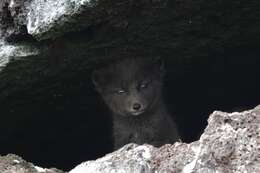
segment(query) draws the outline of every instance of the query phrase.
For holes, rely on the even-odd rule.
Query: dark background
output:
[[[94,89],[90,78],[92,70],[97,68],[116,59],[137,56],[141,58],[160,57],[164,60],[167,72],[165,78],[165,101],[171,113],[175,118],[179,127],[184,142],[191,142],[198,139],[206,126],[209,114],[216,110],[231,112],[235,110],[244,110],[252,108],[260,103],[259,87],[260,59],[260,6],[258,1],[247,1],[243,0],[233,1],[222,0],[211,2],[201,0],[196,2],[188,1],[170,1],[163,3],[142,0],[134,3],[104,3],[104,8],[113,12],[109,17],[79,32],[68,33],[54,40],[37,41],[25,34],[10,38],[9,42],[18,41],[26,41],[43,48],[40,56],[30,58],[24,61],[15,61],[9,64],[0,74],[0,154],[14,153],[21,156],[25,159],[43,167],[56,167],[67,171],[83,161],[97,158],[112,151],[111,130],[111,124],[109,112]]]

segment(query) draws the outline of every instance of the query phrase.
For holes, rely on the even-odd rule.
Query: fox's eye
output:
[[[147,88],[147,84],[141,84],[140,88]]]
[[[148,87],[148,83],[142,83],[140,86],[141,89],[144,89]]]
[[[123,90],[117,90],[116,93],[120,95],[124,94],[126,92]]]

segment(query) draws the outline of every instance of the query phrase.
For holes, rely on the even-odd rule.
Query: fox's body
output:
[[[176,125],[166,110],[162,97],[162,86],[163,70],[158,62],[151,60],[146,60],[133,58],[131,59],[126,59],[110,65],[93,73],[93,80],[97,89],[108,106],[111,110],[113,115],[113,127],[114,147],[116,149],[128,143],[133,142],[139,144],[147,143],[156,146],[160,146],[167,143],[172,143],[178,140],[179,138]]]

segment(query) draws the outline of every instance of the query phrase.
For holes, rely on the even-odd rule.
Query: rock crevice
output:
[[[154,147],[146,144],[142,145],[133,144],[129,144],[114,152],[94,161],[88,161],[79,165],[70,171],[69,173],[109,173],[113,172],[136,173],[172,173],[176,172],[189,173],[203,173],[207,172],[214,173],[227,173],[231,172],[242,173],[246,172],[255,173],[260,172],[260,152],[259,148],[260,144],[260,106],[255,108],[255,109],[243,112],[226,113],[217,111],[211,114],[208,121],[208,125],[198,141],[193,142],[189,144],[177,142],[174,144],[167,144],[159,148]],[[8,155],[0,158],[0,171],[4,173],[9,173],[13,171],[17,173],[35,173],[39,172],[54,173],[62,172],[54,169],[51,170],[33,166],[31,163],[27,163],[17,156],[12,155]]]

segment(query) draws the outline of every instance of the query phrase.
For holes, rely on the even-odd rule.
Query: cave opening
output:
[[[169,1],[169,8],[127,8],[111,8],[115,11],[111,16],[77,32],[69,32],[55,39],[38,41],[26,32],[24,28],[19,28],[26,34],[9,36],[6,41],[18,43],[26,42],[40,47],[43,53],[36,57],[29,57],[24,61],[12,61],[0,74],[0,155],[14,153],[35,164],[42,167],[56,167],[63,170],[70,170],[81,162],[98,158],[112,151],[111,120],[109,111],[98,94],[94,89],[91,79],[91,72],[98,66],[97,61],[105,60],[110,61],[110,57],[117,56],[118,59],[125,57],[120,55],[121,51],[140,53],[145,57],[154,56],[160,56],[164,61],[166,72],[164,83],[164,94],[165,102],[169,111],[175,118],[184,142],[191,142],[197,140],[207,125],[207,117],[215,110],[230,112],[251,109],[260,103],[260,97],[259,93],[260,83],[259,77],[260,71],[259,28],[257,15],[259,11],[256,5],[252,5],[246,1],[242,3],[228,2],[226,6],[220,2],[216,3],[186,1],[181,2]],[[14,22],[7,19],[6,24]],[[106,57],[110,50],[113,54]],[[244,10],[239,10],[242,5]],[[230,10],[231,5],[234,9]]]
[[[64,71],[61,73],[43,78],[36,83],[22,88],[1,100],[1,119],[0,154],[14,153],[21,156],[25,159],[43,167],[56,167],[67,171],[83,161],[95,159],[104,155],[112,151],[111,126],[111,121],[108,110],[95,90],[92,84],[90,74],[93,69],[87,69],[80,72],[71,73]],[[166,68],[166,72],[164,89],[165,101],[169,110],[175,117],[181,133],[183,142],[191,142],[198,139],[204,128],[206,127],[209,114],[216,110],[231,112],[233,111],[250,109],[260,103],[260,98],[259,94],[260,82],[259,78],[260,70],[259,66],[260,62],[259,58],[260,54],[259,50],[253,46],[249,48],[243,47],[237,47],[221,53],[212,52],[205,57],[200,57],[192,59],[178,58],[171,58],[175,55],[165,55],[164,61]]]

